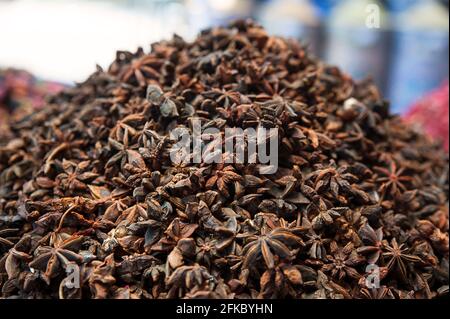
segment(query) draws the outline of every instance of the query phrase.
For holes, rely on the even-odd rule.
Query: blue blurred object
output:
[[[333,7],[337,5],[338,4],[338,0],[312,0],[313,4],[317,7],[321,17],[324,18],[329,16],[329,15],[332,11]]]
[[[417,1],[414,6],[397,16],[395,25],[397,29],[394,35],[394,45],[390,78],[389,95],[392,105],[392,110],[396,113],[405,113],[414,102],[440,85],[448,78],[449,40],[448,9],[437,1],[429,0]]]
[[[387,7],[390,11],[390,12],[394,14],[403,12],[411,7],[421,0],[387,0],[386,3],[387,3]]]

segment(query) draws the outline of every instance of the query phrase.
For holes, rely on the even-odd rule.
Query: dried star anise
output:
[[[182,266],[176,269],[172,275],[167,279],[167,283],[170,288],[168,294],[168,298],[181,297],[185,293],[187,293],[195,288],[205,288],[205,286],[211,285],[214,281],[214,277],[210,275],[206,268],[197,264],[193,266]]]
[[[375,231],[368,223],[364,224],[359,231],[359,234],[364,242],[368,244],[367,246],[358,247],[357,249],[358,253],[364,254],[364,255],[368,254],[367,260],[369,264],[375,264],[379,259],[382,252],[382,248],[384,247],[383,238],[383,231],[381,227]]]
[[[9,125],[7,137],[0,132],[0,298],[122,298],[219,298],[223,299],[270,298],[347,298],[394,299],[446,297],[449,293],[449,159],[439,145],[389,112],[389,104],[370,80],[356,81],[334,66],[329,66],[312,56],[304,44],[270,35],[252,20],[241,20],[224,27],[205,29],[192,43],[177,36],[133,52],[119,51],[108,70],[98,67],[87,80],[50,97],[42,109]],[[247,132],[272,129],[269,134],[255,139]],[[74,270],[78,285],[72,288],[69,270]],[[279,147],[276,153],[267,154],[270,141]],[[254,147],[266,156],[251,154]],[[188,140],[181,149],[176,149],[187,136]]]
[[[391,161],[388,168],[378,167],[374,167],[375,171],[378,175],[375,182],[380,183],[379,191],[383,194],[388,194],[394,197],[407,190],[407,184],[413,182],[413,177],[404,175],[405,168],[397,168],[397,165],[395,161]]]
[[[336,278],[340,281],[347,276],[356,279],[358,279],[360,276],[358,272],[354,267],[362,262],[362,258],[358,256],[354,248],[353,243],[349,243],[344,247],[338,247],[337,243],[334,241],[330,243],[330,251],[332,255],[327,256],[327,263],[322,267],[322,271],[326,272],[330,272],[332,276]]]
[[[301,238],[297,236],[287,229],[279,228],[275,228],[275,229],[266,234],[265,233],[255,236],[251,236],[246,240],[250,242],[244,247],[242,252],[245,257],[242,267],[246,269],[250,267],[255,267],[255,263],[261,256],[268,269],[274,268],[278,260],[286,260],[288,261],[294,257],[290,247],[297,247],[303,245]]]
[[[18,239],[16,235],[18,231],[18,229],[2,229],[4,230],[0,230],[0,260],[3,256],[3,254],[7,252],[8,250],[14,246],[14,244],[17,240]]]
[[[414,255],[408,254],[409,249],[405,247],[405,244],[398,244],[395,238],[391,240],[391,245],[385,245],[383,255],[388,261],[386,267],[390,270],[397,270],[401,276],[402,279],[406,279],[408,273],[407,269],[407,265],[411,266],[413,264],[422,261],[419,257]]]
[[[37,256],[29,263],[29,267],[42,271],[42,278],[47,282],[45,283],[50,284],[51,279],[60,273],[61,269],[64,271],[70,263],[78,264],[83,261],[83,257],[72,250],[77,250],[83,237],[80,238],[72,238],[60,244],[56,247],[44,246],[39,247],[36,252]]]

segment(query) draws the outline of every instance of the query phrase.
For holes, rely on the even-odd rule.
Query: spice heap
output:
[[[388,105],[370,82],[357,83],[334,67],[328,66],[308,55],[305,48],[296,41],[268,36],[262,28],[250,21],[239,21],[227,27],[206,30],[191,44],[176,36],[170,41],[153,44],[150,54],[140,49],[135,53],[119,52],[108,71],[98,70],[87,81],[52,98],[43,110],[12,125],[14,139],[0,142],[0,284],[2,297],[37,298],[432,298],[448,294],[449,269],[448,214],[448,156],[426,138],[405,126],[399,118],[389,114]],[[174,142],[168,134],[176,127],[191,128],[192,119],[200,119],[204,127],[277,128],[279,141],[279,168],[275,174],[264,175],[259,164],[174,164],[168,155]],[[209,147],[208,136],[204,136],[204,147]]]

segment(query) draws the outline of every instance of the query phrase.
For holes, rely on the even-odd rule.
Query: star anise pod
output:
[[[351,296],[347,289],[343,287],[335,282],[324,273],[320,269],[317,272],[317,280],[316,285],[318,289],[313,293],[313,298],[318,299],[350,299]]]
[[[154,245],[151,248],[152,251],[169,251],[174,248],[181,239],[186,239],[191,237],[198,227],[198,224],[190,224],[182,222],[179,218],[175,218],[172,222],[168,227],[166,231],[164,232],[165,236]]]
[[[360,274],[358,272],[354,267],[358,265],[362,262],[362,258],[358,256],[354,248],[354,244],[350,242],[344,247],[339,247],[335,241],[330,242],[330,251],[331,255],[327,255],[327,263],[322,267],[322,271],[326,272],[330,272],[332,277],[336,278],[340,281],[347,276],[351,278],[356,279],[360,278]]]
[[[443,232],[438,228],[431,222],[427,220],[419,220],[417,223],[416,228],[421,236],[425,239],[430,241],[434,248],[438,251],[445,255],[449,253],[449,236],[448,232]]]
[[[10,249],[8,253],[1,258],[0,263],[1,268],[5,268],[1,272],[5,271],[8,276],[8,279],[11,280],[16,279],[20,275],[21,271],[32,258],[31,253],[34,248],[36,244],[36,238],[29,235],[23,237]]]
[[[148,199],[147,202],[148,209],[147,213],[149,218],[145,223],[148,228],[145,233],[145,245],[144,245],[147,250],[152,248],[150,247],[160,240],[163,233],[166,228],[169,224],[171,220],[171,216],[173,212],[173,206],[168,202],[164,202],[161,204],[157,201],[152,199]]]
[[[127,133],[131,137],[137,136],[139,134],[137,128],[145,122],[145,117],[141,114],[129,114],[122,119],[117,122],[110,132],[109,137],[117,141],[122,141]]]
[[[216,186],[220,193],[227,197],[230,197],[230,192],[229,185],[235,182],[239,182],[243,180],[242,176],[235,172],[234,168],[232,166],[228,166],[221,170],[217,171],[215,175],[208,179],[205,186],[208,190]]]
[[[76,139],[74,132],[64,132],[59,128],[53,125],[52,130],[53,130],[55,139],[53,140],[44,140],[40,142],[46,145],[54,146],[52,150],[48,152],[45,156],[45,162],[44,173],[48,173],[51,169],[51,165],[58,156],[62,153],[71,153],[76,154],[80,160],[83,156],[81,148],[86,142],[82,140]]]
[[[145,55],[142,51],[142,49],[140,49],[137,54],[138,56],[132,59],[131,63],[122,69],[119,75],[120,80],[126,82],[133,84],[137,83],[139,86],[144,87],[151,83],[150,79],[156,80],[159,79],[160,75],[159,71],[157,69],[162,65],[162,61],[154,56],[150,55]]]
[[[376,231],[368,224],[370,223],[366,223],[359,229],[359,234],[365,246],[359,247],[357,248],[357,252],[367,256],[367,262],[370,264],[376,264],[380,257],[382,252],[382,248],[384,247],[383,238],[383,229],[379,227]]]
[[[56,247],[46,246],[42,246],[37,249],[37,257],[29,263],[29,267],[42,271],[42,277],[49,286],[51,279],[58,275],[62,269],[65,270],[71,263],[80,264],[85,258],[74,251],[78,250],[83,239],[81,236],[77,238],[72,238],[61,244]]]
[[[404,175],[405,171],[405,168],[398,168],[396,163],[393,159],[389,164],[389,168],[379,167],[374,167],[374,170],[377,174],[375,181],[380,184],[379,191],[384,195],[390,194],[389,195],[395,198],[403,192],[408,191],[408,186],[413,182],[413,178],[410,176]]]
[[[234,104],[240,104],[241,102],[241,97],[240,99],[241,94],[238,92],[223,90],[213,89],[213,90],[202,93],[205,97],[214,99],[216,101],[226,109],[233,105]]]
[[[152,288],[150,290],[154,298],[158,298],[163,288],[165,278],[166,274],[166,267],[153,261],[151,266],[143,272],[143,280],[144,280],[143,284],[144,288],[147,284]]]
[[[325,192],[330,192],[334,197],[342,199],[342,202],[347,202],[344,198],[343,194],[352,192],[352,184],[356,182],[358,179],[356,176],[348,172],[348,167],[344,166],[338,167],[337,169],[335,163],[329,167],[322,168],[317,170],[306,179],[312,179],[314,182],[314,187],[317,192],[321,194]]]
[[[193,266],[182,266],[178,268],[167,278],[166,283],[169,288],[167,298],[178,298],[183,297],[187,293],[195,288],[203,288],[215,282],[214,278],[208,271],[205,267],[196,264]]]
[[[361,289],[359,294],[359,298],[364,299],[371,299],[375,300],[388,299],[395,299],[395,298],[392,293],[390,288],[386,286],[383,286],[379,288],[363,288]]]
[[[143,204],[144,203],[137,203],[133,205],[124,210],[116,221],[116,225],[122,224],[122,223],[127,226],[131,225],[133,223],[140,221],[144,221],[148,219],[149,218],[148,214],[147,203]]]
[[[362,216],[361,212],[348,209],[348,210],[343,213],[343,215],[337,218],[336,222],[338,226],[338,231],[345,240],[349,240],[353,242],[357,248],[360,246],[362,242],[358,232],[361,226],[366,220],[366,218]]]
[[[206,238],[204,239],[200,238],[199,237],[196,241],[196,249],[195,256],[196,262],[200,264],[204,264],[208,266],[210,266],[213,259],[218,256],[218,251],[217,247],[218,245],[218,241],[214,239],[210,238]]]
[[[103,261],[95,261],[93,269],[88,281],[90,289],[92,294],[92,297],[96,299],[104,299],[109,298],[111,293],[110,288],[115,284],[116,280],[114,276],[115,264],[114,255],[112,254],[105,257]]]
[[[260,287],[261,285],[260,297],[264,299],[282,298],[286,298],[288,296],[295,298],[298,294],[298,288],[303,282],[301,270],[301,267],[282,263],[282,264],[276,266],[275,268],[266,270],[263,274],[260,279]]]
[[[0,260],[6,252],[10,250],[9,249],[13,247],[16,241],[17,243],[18,239],[16,235],[19,230],[18,229],[14,229],[10,228],[12,229],[6,229],[0,230]]]
[[[83,172],[89,165],[89,161],[85,161],[80,163],[76,163],[64,160],[62,164],[64,172],[59,174],[56,178],[57,187],[60,188],[65,192],[70,195],[78,192],[85,191],[89,188],[86,183],[96,178],[98,175],[94,173],[88,172]]]
[[[382,255],[387,261],[386,267],[392,272],[394,270],[398,271],[399,274],[403,280],[406,280],[408,275],[407,265],[411,266],[415,263],[421,262],[420,257],[413,255],[409,254],[409,249],[403,244],[398,245],[397,239],[393,238],[390,245],[384,245],[383,250],[384,251]]]
[[[326,202],[320,197],[316,197],[311,204],[307,207],[308,214],[314,216],[311,221],[312,225],[315,230],[319,230],[325,226],[333,224],[334,220],[341,216],[345,212],[349,209],[346,207],[335,207],[329,208]]]
[[[306,248],[310,248],[308,250],[308,254],[310,258],[322,260],[326,258],[326,244],[328,244],[331,240],[330,238],[326,238],[325,234],[318,233],[313,229],[311,228],[306,235],[307,240],[306,240],[305,244]]]
[[[244,270],[255,266],[258,259],[262,257],[267,268],[269,269],[273,269],[277,260],[284,260],[288,261],[295,256],[293,256],[293,252],[290,247],[296,247],[303,246],[304,244],[301,238],[295,235],[287,229],[283,228],[275,228],[267,234],[263,233],[257,236],[251,236],[246,239],[250,242],[244,247],[242,252],[245,257],[242,267]]]
[[[119,151],[110,158],[106,164],[107,169],[112,167],[118,163],[121,168],[123,168],[127,162],[128,163],[141,169],[145,169],[146,165],[144,159],[140,153],[136,151],[137,145],[130,145],[130,137],[128,129],[126,128],[124,133],[123,138],[120,142],[111,138],[107,139],[112,150]]]
[[[217,283],[215,283],[206,289],[204,288],[200,288],[196,287],[186,294],[186,298],[189,299],[229,299],[233,298],[234,294],[232,294],[229,287],[225,284],[223,280],[221,280]]]

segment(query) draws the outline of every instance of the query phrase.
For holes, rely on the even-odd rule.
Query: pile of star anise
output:
[[[0,296],[4,298],[404,298],[433,298],[447,295],[449,282],[448,199],[448,157],[436,144],[404,125],[398,117],[390,115],[388,105],[368,80],[358,84],[335,67],[328,66],[308,55],[306,48],[295,41],[270,36],[252,21],[239,21],[226,28],[207,29],[191,44],[176,36],[172,40],[153,44],[150,52],[120,52],[108,70],[98,69],[87,81],[52,98],[43,110],[12,124],[14,138],[0,139]],[[191,128],[192,119],[200,119],[204,127],[277,128],[279,132],[279,167],[276,174],[263,175],[259,164],[174,164],[168,155],[174,142],[169,133],[175,128]],[[204,147],[208,147],[210,138],[204,135]]]

